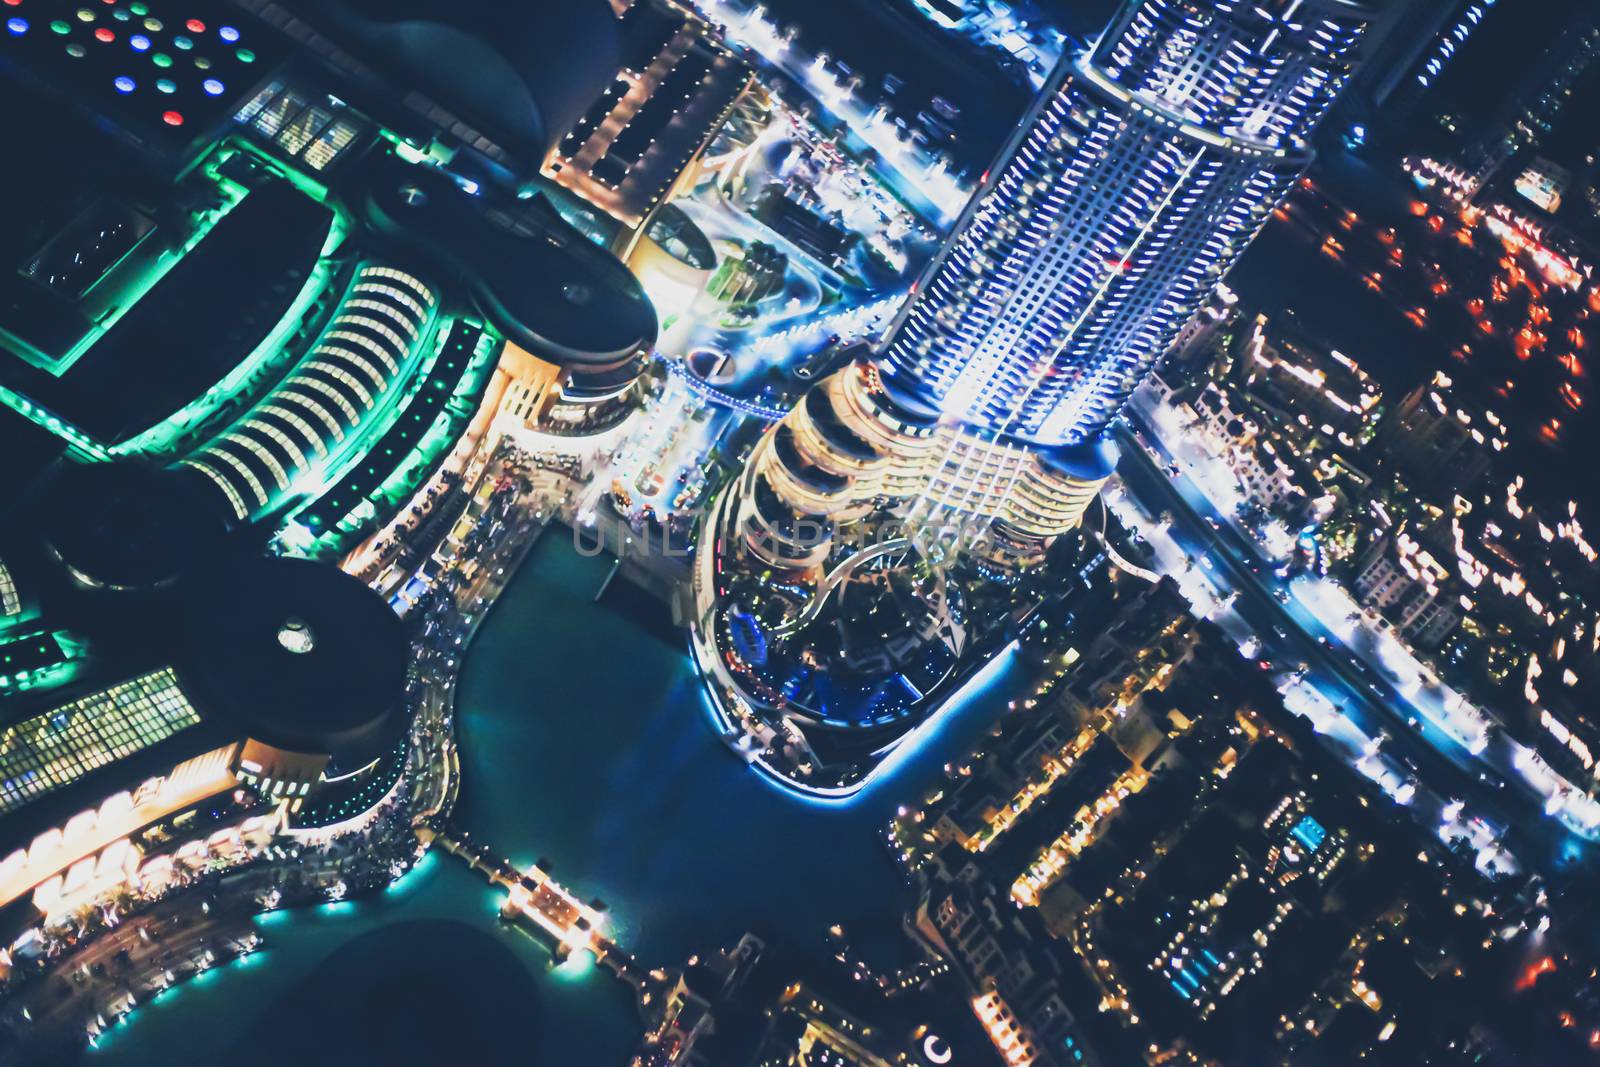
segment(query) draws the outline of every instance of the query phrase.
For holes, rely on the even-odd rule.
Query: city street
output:
[[[712,17],[724,22],[730,39],[739,43],[809,91],[861,141],[875,150],[885,165],[886,175],[901,193],[935,210],[946,223],[957,216],[971,193],[951,172],[946,162],[933,157],[899,135],[898,129],[855,99],[854,93],[825,70],[817,57],[806,57],[783,36],[759,6],[746,13],[717,0],[703,0],[701,5]]]
[[[1523,773],[1519,747],[1493,731],[1478,752],[1441,726],[1390,678],[1388,668],[1359,657],[1364,646],[1352,646],[1291,596],[1287,604],[1273,594],[1281,585],[1257,551],[1181,472],[1175,478],[1159,464],[1173,459],[1134,412],[1119,435],[1122,454],[1118,474],[1126,495],[1110,492],[1107,505],[1155,548],[1164,568],[1197,569],[1216,597],[1215,621],[1285,679],[1291,709],[1334,708],[1347,725],[1339,729],[1345,754],[1360,772],[1378,781],[1398,802],[1410,805],[1423,822],[1464,823],[1464,832],[1480,850],[1480,862],[1504,862],[1500,856],[1482,857],[1482,839],[1506,836],[1518,862],[1538,870],[1572,860],[1580,848],[1564,822],[1547,817],[1548,797]]]

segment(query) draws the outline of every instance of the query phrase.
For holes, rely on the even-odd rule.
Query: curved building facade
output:
[[[977,517],[983,541],[1017,564],[1037,561],[1050,538],[1074,527],[1111,472],[1114,457],[1102,443],[1042,450],[1012,438],[984,436],[945,420],[914,395],[897,391],[873,363],[862,361],[821,381],[760,444],[751,458],[750,489],[741,495],[738,515],[743,544],[767,566],[804,571],[822,564],[832,551],[836,532],[886,506],[899,508],[908,526],[943,529],[945,538],[972,542],[966,527]]]
[[[360,265],[332,322],[294,370],[246,415],[183,464],[207,476],[223,492],[239,521],[257,516],[286,494],[304,472],[329,466],[355,442],[349,440],[374,411],[390,399],[428,335],[436,302],[435,291],[412,274],[387,265]]]
[[[1126,0],[1094,47],[1062,61],[1004,149],[894,324],[875,362],[861,361],[818,383],[756,447],[745,476],[709,515],[697,580],[696,654],[730,744],[790,787],[836,797],[858,788],[942,701],[936,684],[913,686],[917,695],[884,725],[873,753],[840,752],[798,705],[822,683],[905,682],[902,664],[980,655],[1005,633],[1005,612],[975,613],[956,587],[918,590],[918,602],[938,608],[922,629],[904,601],[839,597],[857,575],[880,592],[916,572],[902,557],[1036,595],[1024,573],[1047,566],[1051,540],[1076,528],[1114,466],[1103,432],[1136,386],[1222,279],[1311,160],[1310,137],[1352,72],[1365,32],[1382,5],[1358,0]],[[848,640],[863,619],[876,626],[882,657]],[[882,688],[860,697],[852,707],[875,711]]]

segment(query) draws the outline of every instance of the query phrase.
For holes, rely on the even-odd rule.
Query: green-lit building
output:
[[[399,5],[208,0],[74,3],[19,0],[0,15],[0,137],[19,150],[0,179],[0,514],[0,937],[119,885],[164,878],[292,836],[357,830],[399,794],[406,754],[408,637],[380,595],[326,562],[393,515],[434,473],[478,411],[504,349],[535,357],[557,371],[551,403],[571,426],[609,428],[625,417],[656,334],[656,313],[631,273],[588,233],[573,226],[571,195],[538,177],[544,154],[616,77],[615,13],[605,0],[537,7],[521,15],[489,1],[402,12]],[[289,529],[304,559],[273,555]]]

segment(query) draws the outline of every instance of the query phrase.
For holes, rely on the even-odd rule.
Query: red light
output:
[[[180,112],[173,110],[168,110],[162,114],[163,122],[170,126],[182,126],[184,119]]]
[[[185,26],[190,32],[197,33],[203,33],[207,27],[202,20],[192,18],[186,21]]]
[[[1532,987],[1543,974],[1555,970],[1554,961],[1549,957],[1544,957],[1526,969],[1516,984],[1514,989],[1521,991]]]
[[[23,0],[3,0],[9,6],[20,6]]]
[[[97,40],[105,43],[109,43],[115,40],[115,33],[111,29],[104,27],[94,30],[94,35]]]

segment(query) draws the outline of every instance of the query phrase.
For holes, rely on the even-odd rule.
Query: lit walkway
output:
[[[462,860],[493,885],[504,887],[509,895],[501,910],[503,918],[523,921],[552,938],[556,958],[563,961],[577,951],[587,950],[599,964],[644,995],[652,981],[632,957],[601,932],[606,915],[594,905],[585,904],[536,864],[524,873],[487,847],[468,840],[469,835],[447,823],[427,823],[417,828],[418,838],[425,844],[433,843]]]

